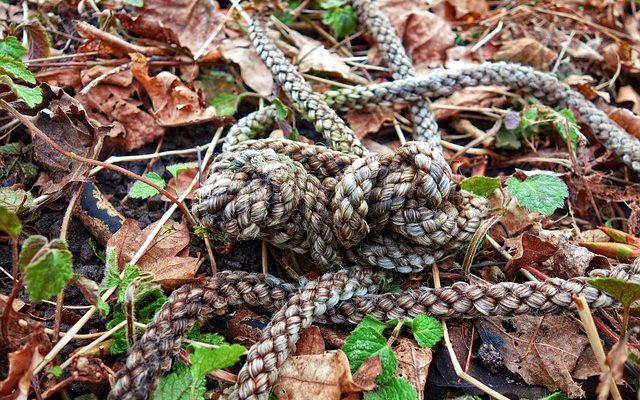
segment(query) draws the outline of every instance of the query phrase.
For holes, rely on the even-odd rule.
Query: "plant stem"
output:
[[[630,313],[630,308],[631,304],[624,304],[623,309],[623,319],[621,325],[620,340],[624,340],[623,339],[626,335]]]
[[[193,226],[197,224],[185,204],[181,202],[173,195],[168,191],[162,188],[146,178],[138,175],[121,167],[100,161],[87,158],[68,151],[63,148],[50,138],[31,121],[28,117],[21,114],[13,107],[5,101],[0,98],[0,108],[3,108],[16,118],[37,136],[61,154],[74,160],[92,165],[100,166],[123,174],[131,178],[142,182],[150,186],[177,205],[183,213],[188,222]]]

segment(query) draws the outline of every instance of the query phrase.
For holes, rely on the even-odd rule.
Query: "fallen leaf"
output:
[[[640,116],[626,109],[614,107],[608,114],[609,118],[610,118],[615,122],[623,129],[636,138],[640,138]]]
[[[274,85],[272,74],[263,62],[249,41],[243,38],[235,38],[223,41],[221,48],[222,54],[224,58],[237,64],[240,66],[240,72],[243,82],[257,93],[263,96],[271,96]]]
[[[442,65],[446,59],[446,51],[454,45],[455,35],[449,25],[445,20],[429,11],[429,7],[425,2],[401,0],[383,0],[377,2],[381,12],[388,16],[397,34],[401,39],[407,53],[411,55],[412,60],[416,68],[423,64],[430,65]],[[373,44],[368,55],[371,63],[380,64],[382,59],[377,46]]]
[[[574,381],[571,374],[575,367],[580,356],[588,344],[588,340],[582,332],[580,323],[567,316],[559,315],[552,315],[543,317],[525,315],[511,318],[488,318],[479,320],[476,325],[483,342],[491,344],[501,353],[506,367],[513,373],[519,376],[529,385],[541,385],[552,391],[561,390],[567,394],[570,399],[584,396],[584,392],[579,384]]]
[[[318,399],[339,400],[342,394],[371,390],[375,387],[372,381],[370,387],[364,387],[354,382],[346,355],[340,350],[336,350],[317,355],[290,356],[279,370],[278,380],[274,390],[277,399],[296,400]]]
[[[165,127],[174,127],[202,123],[211,121],[217,124],[225,125],[231,122],[234,118],[217,116],[214,108],[206,106],[202,97],[194,91],[186,87],[178,77],[167,71],[162,71],[156,76],[152,77],[148,75],[147,58],[140,54],[132,53],[131,70],[135,78],[140,82],[147,92],[153,104],[155,118],[159,125]]]
[[[223,335],[235,343],[239,343],[248,348],[259,342],[262,335],[262,330],[266,327],[269,322],[269,320],[265,317],[256,313],[250,309],[244,306],[240,306],[233,315],[226,321],[224,326]]]
[[[187,189],[199,172],[197,167],[195,168],[190,168],[182,171],[176,176],[171,178],[167,184],[166,190],[174,194],[178,197],[182,195]],[[189,193],[186,197],[186,199],[193,199],[195,192],[198,188],[198,184],[196,184]],[[161,198],[164,201],[171,201],[163,195]]]
[[[382,364],[379,356],[375,356],[367,359],[359,366],[353,375],[353,381],[359,386],[363,388],[373,388],[375,385],[375,381],[377,377],[381,374],[382,370]]]
[[[110,76],[103,80],[86,94],[79,94],[75,96],[83,105],[92,118],[103,124],[112,124],[121,127],[121,134],[116,137],[108,138],[107,143],[111,146],[127,151],[131,151],[155,140],[164,135],[165,131],[156,121],[152,115],[140,108],[143,103],[135,98],[140,98],[141,87],[139,83],[133,80],[133,74],[127,70]],[[97,77],[109,71],[108,67],[97,66],[82,72],[82,84],[87,85]]]
[[[323,338],[319,326],[313,325],[303,330],[300,335],[300,338],[296,344],[296,350],[295,355],[314,355],[323,354],[325,351],[325,343]]]
[[[304,73],[310,71],[322,72],[326,73],[330,76],[337,76],[342,78],[348,80],[363,84],[368,82],[353,74],[349,66],[337,55],[328,51],[321,42],[302,35],[294,30],[289,31],[289,32],[289,38],[298,49],[298,53],[296,57],[297,68],[300,73]]]
[[[218,2],[211,0],[157,0],[153,1],[145,1],[143,7],[135,8],[133,12],[123,12],[116,14],[124,28],[140,37],[177,45],[187,49],[194,55],[199,52],[211,34],[220,29],[224,21],[224,15],[220,12]],[[224,37],[222,30],[216,37],[201,53],[204,58],[211,57],[212,53],[216,53],[220,42]]]
[[[623,103],[627,102],[633,105],[631,109],[636,115],[640,114],[640,95],[634,90],[632,86],[627,85],[619,88],[618,93],[615,99],[616,103]]]
[[[466,111],[465,108],[472,107],[482,108],[483,107],[499,107],[505,104],[507,100],[500,92],[499,87],[495,86],[485,86],[487,87],[465,88],[457,91],[449,97],[440,98],[433,102],[432,106],[435,117],[439,120],[450,118],[462,112]]]
[[[557,53],[547,48],[543,44],[532,38],[521,38],[505,42],[493,59],[497,61],[509,61],[529,65],[537,69],[546,70],[550,63],[558,57]]]
[[[44,355],[40,347],[41,343],[40,341],[41,335],[35,332],[30,335],[30,340],[20,349],[8,354],[9,364],[9,371],[5,379],[0,382],[0,398],[8,398],[18,400],[27,400],[31,385],[31,380],[33,373],[33,369],[43,360]]]
[[[424,400],[424,389],[427,381],[429,370],[433,356],[430,348],[419,347],[415,342],[407,338],[399,337],[396,344],[393,348],[398,362],[398,368],[396,372],[396,377],[406,379],[416,390],[419,400]]]
[[[80,72],[80,69],[75,67],[67,68],[59,68],[57,67],[42,71],[35,74],[38,82],[42,82],[54,86],[65,88],[72,88],[77,91],[79,90],[82,84]]]
[[[506,240],[507,247],[515,248],[515,252],[505,268],[508,276],[513,276],[521,268],[528,265],[541,263],[553,256],[558,249],[556,246],[538,237],[525,232],[521,235],[515,238],[511,238]]]
[[[365,111],[363,110],[356,110],[348,112],[344,117],[345,120],[351,129],[354,131],[358,138],[362,139],[368,136],[368,134],[377,132],[385,122],[389,122],[393,121],[394,115],[394,110],[390,108],[375,106],[377,107]]]
[[[160,232],[148,247],[147,251],[141,256],[136,264],[141,272],[148,272],[153,274],[155,282],[159,283],[164,289],[172,289],[195,280],[195,274],[199,265],[199,258],[186,256],[190,239],[187,223],[177,223],[173,221],[168,221]],[[137,222],[131,219],[125,219],[120,229],[111,238],[107,244],[107,248],[115,248],[117,264],[120,270],[128,263],[137,252],[151,232],[155,227],[156,223],[150,225],[143,230],[139,228]]]
[[[117,134],[112,127],[100,125],[90,119],[82,105],[75,99],[66,94],[62,89],[42,84],[44,100],[40,107],[42,107],[33,118],[33,123],[52,140],[66,150],[87,158],[93,158],[95,153],[100,147],[104,137]],[[91,166],[71,159],[63,155],[32,133],[32,139],[35,144],[35,150],[34,155],[45,172],[35,185],[40,186],[43,194],[50,194],[60,191],[70,182],[84,180],[84,174]]]
[[[489,11],[488,3],[484,0],[447,0],[444,2],[447,9],[446,12],[447,17],[454,20],[459,20],[464,19],[465,21],[474,20],[479,18]]]

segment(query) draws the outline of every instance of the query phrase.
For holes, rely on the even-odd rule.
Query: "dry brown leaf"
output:
[[[394,115],[394,110],[388,107],[377,107],[365,111],[363,110],[356,110],[348,112],[344,117],[345,120],[351,129],[354,131],[358,138],[362,139],[368,136],[368,134],[376,132],[381,128],[384,123],[393,121]]]
[[[221,49],[224,58],[233,62],[240,66],[240,72],[243,82],[257,93],[264,96],[268,96],[272,94],[274,83],[272,74],[263,62],[249,41],[243,38],[226,39],[222,44]]]
[[[69,68],[57,68],[57,67],[38,72],[35,75],[38,82],[43,82],[53,86],[65,88],[72,88],[77,91],[79,90],[82,84],[80,72],[80,69],[75,67]]]
[[[588,340],[581,330],[580,324],[568,316],[558,315],[540,317],[525,315],[511,318],[491,318],[478,320],[477,325],[485,342],[487,337],[491,337],[491,344],[501,353],[506,367],[513,373],[519,376],[529,385],[541,385],[552,391],[561,390],[567,394],[570,399],[584,396],[584,392],[579,384],[574,381],[571,374],[575,367],[580,356],[588,344]]]
[[[95,153],[100,147],[105,136],[118,134],[112,127],[99,125],[90,119],[82,105],[59,88],[43,84],[42,87],[44,100],[40,107],[42,107],[33,118],[33,123],[51,139],[67,151],[89,158],[93,158]],[[44,171],[35,185],[40,186],[43,194],[49,194],[59,192],[71,182],[84,180],[84,174],[91,166],[71,159],[63,155],[32,133],[32,139],[35,144],[35,157],[39,162]]]
[[[351,73],[350,67],[337,55],[328,51],[321,42],[305,36],[291,29],[288,36],[289,38],[299,50],[296,58],[298,70],[302,73],[310,71],[324,72],[331,76],[335,76],[366,85],[367,81]]]
[[[614,107],[607,115],[622,128],[630,134],[640,139],[640,117],[627,109]]]
[[[506,98],[500,92],[500,88],[496,86],[485,86],[487,87],[465,88],[457,91],[449,97],[444,98],[440,98],[433,102],[432,106],[436,119],[446,119],[465,111],[464,109],[456,109],[456,107],[464,108],[467,107],[499,107],[506,103]]]
[[[634,90],[632,86],[627,85],[619,88],[618,93],[615,99],[616,103],[622,103],[629,102],[633,104],[631,109],[636,115],[640,115],[640,95]]]
[[[9,370],[5,379],[0,382],[0,398],[4,399],[25,400],[28,398],[34,368],[43,360],[44,356],[41,349],[41,335],[35,332],[30,336],[30,340],[20,349],[8,354],[9,364]]]
[[[366,388],[363,390],[369,390],[375,386],[375,381],[377,377],[381,374],[382,370],[382,366],[381,361],[379,356],[375,356],[367,359],[359,366],[353,375],[353,380],[359,387]]]
[[[83,105],[92,118],[103,124],[114,124],[121,127],[122,134],[117,137],[107,140],[108,144],[124,150],[129,151],[139,148],[145,144],[152,142],[163,135],[165,131],[156,121],[153,116],[140,108],[142,104],[140,100],[136,100],[140,95],[141,88],[138,82],[134,81],[131,71],[124,71],[108,77],[84,95],[79,94],[75,96]],[[81,73],[84,86],[112,68],[97,66]]]
[[[465,19],[465,21],[472,20],[479,18],[489,11],[488,3],[484,0],[446,0],[445,3],[447,17],[456,20]]]
[[[206,105],[201,95],[185,86],[179,78],[167,71],[160,72],[157,76],[151,77],[148,73],[147,59],[142,54],[132,53],[131,70],[134,76],[144,87],[152,101],[154,109],[154,115],[159,125],[165,127],[174,127],[202,123],[211,121],[222,125],[230,123],[233,119],[229,117],[217,116],[214,108]]]
[[[182,195],[186,191],[193,180],[197,176],[198,172],[198,168],[194,167],[181,171],[177,176],[173,177],[168,181],[167,185],[166,190],[178,197]],[[195,192],[199,186],[197,182],[190,192],[186,195],[186,199],[193,199]],[[170,200],[163,195],[161,196],[161,200],[169,202]]]
[[[224,323],[223,335],[235,343],[239,343],[248,348],[259,342],[262,335],[262,330],[269,324],[269,319],[264,316],[258,314],[245,306],[240,306],[231,317]]]
[[[397,377],[405,379],[415,388],[418,395],[419,400],[424,400],[424,389],[428,376],[429,368],[431,364],[433,356],[430,348],[423,348],[419,346],[413,341],[407,338],[399,337],[397,343],[394,347],[394,351],[398,362],[398,368],[396,374]]]
[[[224,17],[220,10],[217,2],[212,0],[156,0],[154,1],[145,1],[143,7],[137,8],[132,12],[122,12],[117,15],[123,25],[126,29],[140,37],[177,45],[188,49],[193,56],[199,51],[211,34],[220,28],[224,21]],[[216,53],[220,42],[224,37],[222,30],[206,48],[202,54],[206,58],[210,57],[212,53]]]
[[[407,52],[411,57],[415,66],[425,65],[442,65],[446,59],[446,51],[454,45],[455,35],[447,22],[440,17],[430,12],[426,3],[414,0],[382,0],[377,2],[382,12],[388,16],[397,34],[401,39]],[[369,58],[372,63],[380,64],[382,59],[377,46],[373,45],[369,53]]]
[[[296,344],[296,350],[295,355],[314,355],[323,354],[325,351],[325,343],[323,338],[319,326],[313,325],[303,330],[300,335],[300,338]]]
[[[506,61],[515,62],[528,65],[541,70],[547,69],[550,63],[558,57],[557,53],[547,48],[543,44],[532,38],[521,38],[505,42],[493,59],[497,61]]]
[[[521,268],[527,265],[541,263],[553,256],[558,249],[556,246],[538,237],[525,232],[520,236],[506,240],[506,245],[516,250],[513,256],[507,265],[506,269],[511,277]]]
[[[361,392],[367,390],[372,390],[374,386],[373,381],[370,387],[364,387],[354,382],[346,355],[340,350],[336,350],[317,355],[290,356],[280,369],[277,382],[274,391],[277,398],[283,400],[306,400],[310,399],[339,400],[343,393]]]
[[[173,221],[168,221],[136,264],[141,272],[148,272],[153,274],[154,280],[166,289],[172,289],[195,280],[195,274],[199,265],[199,258],[190,257],[182,253],[188,254],[188,247],[190,239],[187,223],[177,223]],[[135,220],[126,218],[120,229],[113,235],[107,244],[107,248],[114,248],[116,252],[116,259],[119,269],[123,268],[125,264],[129,262],[155,227],[155,223],[141,230]]]

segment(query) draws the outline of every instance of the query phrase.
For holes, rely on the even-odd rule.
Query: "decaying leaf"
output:
[[[147,58],[140,54],[132,54],[131,70],[134,76],[144,87],[152,101],[156,120],[159,125],[165,127],[181,126],[202,123],[211,121],[223,125],[231,122],[233,118],[217,116],[214,108],[206,106],[203,99],[199,94],[185,86],[177,76],[167,71],[163,71],[153,77],[148,74]]]
[[[424,389],[428,376],[429,369],[433,357],[431,348],[426,348],[418,346],[415,342],[407,338],[399,337],[397,343],[394,347],[394,351],[398,361],[398,368],[396,372],[396,377],[406,379],[416,390],[419,400],[423,400],[425,397]]]
[[[558,249],[558,247],[536,236],[525,232],[521,235],[515,238],[507,239],[506,243],[509,246],[516,249],[507,267],[512,276],[518,270],[524,266],[543,262],[553,256]]]
[[[371,379],[370,386],[366,387],[354,382],[346,355],[340,350],[336,350],[317,355],[290,356],[280,369],[277,382],[274,391],[277,399],[296,400],[318,399],[339,400],[343,393],[349,393],[360,392],[373,389],[375,385]]]
[[[640,139],[640,116],[628,110],[623,108],[619,108],[615,107],[608,114],[609,118],[616,122],[621,127],[630,134]]]
[[[446,0],[444,3],[447,17],[455,20],[464,19],[468,21],[469,18],[479,18],[489,11],[488,3],[484,0]]]
[[[189,282],[193,282],[199,263],[199,258],[188,257],[188,248],[190,237],[186,223],[178,223],[169,221],[152,242],[148,249],[136,264],[142,272],[148,272],[154,274],[154,280],[166,289],[173,289]],[[130,219],[126,219],[119,231],[114,234],[107,244],[107,248],[115,248],[117,264],[120,269],[130,261],[154,228],[156,224],[151,225],[142,230],[138,226],[137,221]]]
[[[455,36],[450,26],[445,20],[429,11],[426,3],[413,0],[384,0],[377,3],[381,11],[388,16],[397,34],[401,39],[407,52],[411,57],[415,66],[436,64],[441,65],[446,59],[446,51],[454,45]],[[369,58],[373,63],[380,64],[381,58],[377,46],[373,45],[369,53]]]
[[[321,333],[319,326],[313,325],[308,328],[303,330],[300,336],[300,338],[296,344],[296,351],[295,355],[312,355],[323,354],[325,351],[325,343]]]
[[[187,49],[194,55],[199,52],[212,32],[219,30],[224,22],[224,15],[220,12],[218,2],[211,0],[158,0],[154,1],[145,1],[143,7],[137,8],[132,12],[117,13],[118,18],[126,29],[140,37],[177,45]],[[219,43],[225,37],[222,30],[216,37],[201,53],[205,59],[215,56]]]
[[[367,137],[371,133],[378,132],[384,123],[393,121],[394,113],[393,109],[386,107],[376,107],[366,110],[367,111],[359,110],[351,111],[344,116],[345,121],[360,139]]]
[[[33,369],[41,362],[44,357],[44,353],[41,348],[41,335],[36,332],[31,334],[30,339],[22,348],[9,354],[8,356],[9,362],[9,370],[8,374],[4,380],[0,382],[0,398],[6,399],[27,400],[31,385],[31,380],[33,373]]]
[[[234,38],[232,39],[227,39],[222,43],[221,50],[224,58],[237,64],[240,66],[240,72],[243,82],[257,93],[264,96],[269,96],[272,92],[274,84],[273,78],[271,73],[261,59],[249,41],[243,38]]]
[[[104,124],[113,124],[120,127],[121,134],[108,140],[108,144],[127,151],[131,151],[155,140],[163,135],[165,131],[156,121],[152,115],[140,108],[141,104],[140,97],[141,87],[133,78],[131,71],[124,71],[110,76],[91,89],[86,95],[79,94],[75,97],[83,104],[92,118]],[[85,86],[99,76],[110,71],[108,67],[97,66],[82,72],[82,82]]]
[[[569,317],[561,315],[539,316],[532,316],[525,315],[511,318],[490,318],[479,320],[477,324],[483,342],[492,344],[502,355],[506,367],[513,373],[521,377],[529,385],[541,385],[552,391],[561,390],[571,398],[581,397],[585,394],[580,385],[573,380],[571,373],[576,367],[578,359],[588,344],[588,340],[581,330],[580,324]]]
[[[456,115],[462,112],[464,107],[500,107],[506,103],[506,98],[500,94],[499,87],[493,86],[473,88],[464,88],[457,91],[449,97],[437,99],[432,105],[436,119],[446,119]]]
[[[547,69],[550,63],[558,57],[557,53],[547,48],[543,44],[532,38],[521,38],[505,42],[494,58],[497,61],[509,61],[529,65],[537,69]]]

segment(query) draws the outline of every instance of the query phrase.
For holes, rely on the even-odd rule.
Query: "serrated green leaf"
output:
[[[635,301],[640,299],[640,284],[625,280],[606,277],[596,277],[587,279],[588,284],[604,292],[617,299],[621,303],[626,306],[628,306]]]
[[[26,291],[31,299],[36,302],[53,297],[55,295],[65,288],[65,287],[73,277],[72,254],[68,250],[48,249],[44,255],[38,258],[25,267],[25,275],[24,279],[26,287]]]
[[[28,107],[32,108],[39,104],[43,101],[42,89],[37,86],[32,88],[18,84],[14,84],[9,86],[17,97],[26,103]]]
[[[417,394],[414,388],[405,379],[394,378],[387,383],[387,384],[380,386],[373,391],[367,392],[364,393],[364,400],[408,400],[417,399]]]
[[[516,135],[518,134],[513,130],[500,129],[496,134],[496,148],[518,150],[521,146],[520,138]]]
[[[477,176],[464,179],[460,184],[460,188],[476,195],[486,197],[501,186],[501,182],[499,178],[494,178],[481,176]]]
[[[22,225],[19,219],[14,212],[9,211],[6,207],[0,206],[0,231],[10,236],[15,238],[19,236],[22,230]]]
[[[0,75],[4,74],[8,76],[13,79],[21,80],[25,82],[35,84],[36,82],[34,75],[27,69],[21,61],[18,61],[7,55],[0,55]]]
[[[61,367],[56,365],[47,370],[47,374],[48,373],[57,378],[60,378],[62,375],[63,371]]]
[[[386,340],[376,329],[369,327],[365,327],[356,330],[346,339],[342,349],[347,356],[352,372],[355,372],[357,369],[365,360],[374,356],[379,356],[382,366],[382,372],[376,379],[376,383],[381,384],[389,381],[395,372],[397,367],[397,362],[393,351],[387,344]]]
[[[186,170],[198,167],[198,163],[196,162],[187,162],[185,163],[179,163],[170,165],[166,167],[167,171],[169,171],[170,172],[172,176],[176,177],[178,175],[182,172]]]
[[[514,177],[507,179],[506,183],[511,193],[518,203],[533,212],[538,212],[547,216],[552,214],[556,209],[564,206],[564,201],[568,196],[568,189],[565,183],[559,178],[555,176],[543,174],[528,176],[523,182]]]
[[[105,269],[102,281],[100,285],[100,290],[103,292],[116,286],[120,283],[120,279],[117,264],[117,252],[115,247],[107,247],[105,251],[106,256],[105,263]]]
[[[388,327],[388,325],[369,315],[365,315],[365,316],[362,320],[357,326],[354,330],[355,331],[362,328],[371,328],[380,334],[382,334],[384,330]]]
[[[118,292],[117,299],[118,297],[118,302],[123,303],[124,301],[126,291],[129,286],[134,280],[140,276],[139,270],[136,265],[127,264],[124,268],[124,274],[122,278],[119,282]]]
[[[38,235],[32,235],[27,238],[24,242],[21,249],[18,260],[18,264],[22,272],[30,263],[34,262],[34,258],[40,250],[48,244],[48,240],[44,236]]]
[[[195,347],[194,351],[189,357],[192,363],[191,373],[194,378],[205,377],[209,372],[229,367],[237,363],[246,352],[246,348],[244,346],[237,344],[232,344],[230,345],[224,345],[214,348]]]
[[[418,344],[423,347],[432,347],[442,339],[443,333],[442,324],[436,319],[430,316],[424,315],[418,315],[413,319],[411,328],[414,338]]]
[[[336,36],[340,38],[345,37],[353,33],[357,25],[357,20],[352,9],[349,5],[344,7],[338,7],[326,12],[323,22],[331,26]]]
[[[153,400],[203,400],[206,389],[205,384],[206,382],[204,377],[200,377],[194,381],[190,368],[182,362],[176,362],[173,367],[171,372],[160,379],[158,386],[153,395]],[[195,389],[191,398],[192,385]]]
[[[569,137],[569,141],[573,150],[577,147],[578,139],[581,135],[577,121],[571,110],[565,108],[555,111],[555,117],[553,122],[553,126],[565,142]]]
[[[222,116],[229,115],[233,115],[236,113],[240,100],[240,96],[234,93],[228,92],[221,92],[223,93],[218,93],[213,96],[210,101],[209,104],[214,107],[216,111],[216,115]]]
[[[184,336],[188,339],[199,342],[217,346],[221,345],[226,344],[225,338],[217,333],[201,332],[201,328],[197,325],[193,325],[192,329]]]
[[[12,36],[8,36],[0,41],[0,55],[4,55],[9,57],[17,61],[21,62],[22,58],[27,52],[27,50],[16,37]]]
[[[143,182],[139,181],[135,181],[131,188],[129,193],[130,197],[140,199],[146,199],[151,197],[159,193],[156,189]],[[165,188],[166,184],[162,178],[156,172],[151,172],[142,176],[147,179],[161,188]]]

